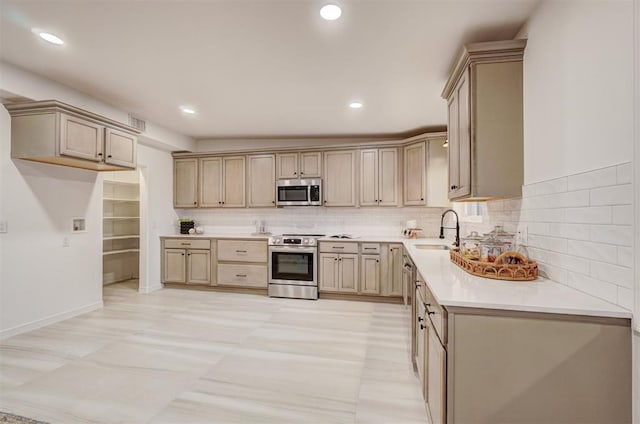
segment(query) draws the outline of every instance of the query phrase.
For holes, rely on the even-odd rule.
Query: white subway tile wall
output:
[[[523,186],[523,199],[489,201],[482,210],[481,219],[467,213],[471,208],[459,202],[454,207],[461,216],[461,230],[463,235],[475,230],[485,234],[496,225],[503,225],[506,230],[518,233],[518,240],[527,247],[530,256],[538,262],[541,274],[558,282],[632,310],[633,302],[632,242],[633,202],[631,181],[632,175],[630,162],[618,165]]]
[[[331,235],[346,233],[358,236],[372,234],[383,236],[398,236],[405,227],[408,220],[416,220],[419,228],[423,229],[424,237],[437,237],[439,233],[440,221],[444,208],[405,207],[401,208],[344,208],[298,207],[296,208],[242,209],[199,209],[178,211],[180,218],[193,218],[197,225],[203,226],[206,233],[247,234],[255,232],[255,222],[261,220],[266,223],[267,230],[274,234],[281,234],[285,232],[316,233]]]

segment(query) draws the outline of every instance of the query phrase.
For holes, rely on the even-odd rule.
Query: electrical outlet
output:
[[[0,233],[7,233],[8,231],[8,221],[4,219],[3,219],[1,220],[0,221]]]
[[[517,240],[518,244],[523,245],[528,245],[528,226],[526,225],[521,225],[517,233]]]
[[[67,236],[66,235],[63,239],[62,247],[69,247],[70,245],[70,238]]]

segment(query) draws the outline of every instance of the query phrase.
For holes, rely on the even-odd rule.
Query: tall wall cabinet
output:
[[[523,179],[523,58],[526,40],[510,40],[496,42],[478,43],[465,46],[443,91],[442,96],[448,102],[449,169],[448,196],[450,200],[484,200],[492,198],[520,196]]]
[[[139,257],[140,235],[139,179],[137,171],[128,171],[126,172],[110,172],[105,174],[103,181],[103,284],[107,284],[139,278]]]

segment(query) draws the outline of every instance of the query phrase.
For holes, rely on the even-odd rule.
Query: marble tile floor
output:
[[[405,423],[428,423],[418,381],[411,366],[409,348],[409,315],[404,306],[333,300],[310,301],[270,298],[256,295],[172,289],[165,289],[149,294],[139,294],[132,284],[118,284],[105,287],[103,309],[0,341],[0,410],[52,423]]]

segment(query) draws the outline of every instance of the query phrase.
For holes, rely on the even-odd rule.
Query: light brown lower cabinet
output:
[[[319,291],[334,292],[357,293],[359,284],[358,283],[358,254],[345,254],[319,253],[319,269],[320,273],[319,282]]]
[[[268,285],[268,269],[267,265],[268,255],[268,251],[267,240],[221,239],[217,241],[217,285],[222,286],[253,288],[262,288],[266,289]]]
[[[361,278],[360,291],[363,294],[376,295],[380,295],[380,280],[381,274],[380,267],[380,255],[360,255]]]
[[[503,423],[533,424],[546,423],[580,424],[585,423],[630,423],[632,419],[632,335],[630,319],[442,306],[437,304],[423,278],[419,276],[412,307],[413,312],[412,353],[424,391],[424,395],[431,424],[473,423],[478,424]]]
[[[212,265],[211,244],[211,240],[166,239],[162,241],[163,250],[162,261],[162,283],[211,284],[211,271]]]

